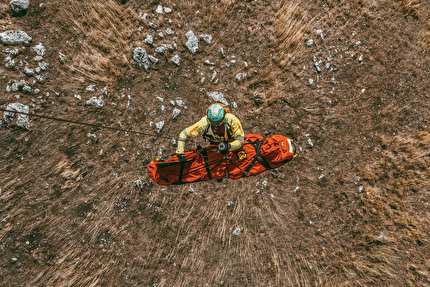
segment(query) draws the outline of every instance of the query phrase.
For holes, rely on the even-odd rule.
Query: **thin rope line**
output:
[[[102,128],[119,131],[140,134],[150,136],[159,137],[163,138],[170,139],[170,137],[154,134],[136,131],[123,129],[119,129],[117,128],[100,125],[91,124],[87,123],[74,121],[66,119],[56,118],[43,115],[24,113],[25,112],[12,111],[0,108],[0,111],[13,113],[22,114],[24,115],[36,117],[48,119],[56,121],[71,123],[81,125],[91,126],[93,127]]]

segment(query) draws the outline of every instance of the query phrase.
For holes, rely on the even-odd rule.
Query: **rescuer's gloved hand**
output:
[[[218,148],[220,152],[224,155],[226,155],[231,146],[229,143],[227,143],[221,142],[223,143],[219,143]]]
[[[179,162],[181,163],[185,163],[187,160],[184,155],[185,154],[177,154]]]

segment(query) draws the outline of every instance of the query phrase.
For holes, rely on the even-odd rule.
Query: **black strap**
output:
[[[244,176],[247,176],[257,160],[267,169],[271,169],[271,167],[265,158],[261,155],[260,150],[260,149],[266,138],[265,136],[261,141],[257,139],[255,142],[250,141],[248,138],[245,138],[251,146],[255,149],[256,155],[255,155],[253,160],[244,173]]]
[[[207,151],[205,148],[202,152],[202,154],[204,157],[205,166],[207,174],[210,180],[211,179],[212,179],[210,172],[210,170],[209,161],[207,155]]]

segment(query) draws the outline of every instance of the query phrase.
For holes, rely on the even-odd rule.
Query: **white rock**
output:
[[[146,71],[149,69],[149,64],[147,54],[145,49],[141,47],[136,47],[133,53],[133,58],[138,64],[138,65]]]
[[[217,102],[222,103],[226,105],[228,105],[228,103],[226,99],[225,99],[223,94],[221,92],[213,91],[215,92],[208,93],[208,96],[213,99],[214,102]]]
[[[309,79],[308,83],[309,81],[309,85],[312,85],[314,81],[313,79]]]
[[[13,12],[16,13],[21,14],[19,13],[24,13],[28,10],[29,4],[29,0],[11,0],[10,2],[10,6]]]
[[[147,38],[143,41],[147,44],[148,44],[152,45],[153,43],[153,36],[148,34],[146,37]]]
[[[164,98],[158,96],[155,98],[162,102],[164,101]]]
[[[172,113],[172,116],[174,120],[180,113],[180,110],[175,107]]]
[[[170,50],[173,50],[173,47],[171,45],[167,44],[162,44],[162,45],[156,48],[155,51],[156,52],[160,54],[162,54]]]
[[[162,121],[155,123],[155,124],[157,128],[157,132],[160,133],[164,126],[164,121]]]
[[[148,19],[148,15],[149,14],[145,13],[140,12],[139,17],[144,20],[147,20]]]
[[[240,79],[245,77],[248,75],[245,73],[238,73],[236,76],[236,80],[240,80]]]
[[[308,47],[312,46],[314,42],[311,38],[310,40],[307,41],[306,44]]]
[[[241,234],[242,230],[241,228],[237,227],[236,227],[233,232],[234,233],[232,234],[237,236]]]
[[[86,103],[86,105],[90,105],[98,107],[103,107],[105,103],[102,99],[102,96],[100,96],[97,100],[97,97],[93,97],[89,99]]]
[[[34,70],[27,67],[24,68],[24,73],[28,76],[33,76],[35,72],[34,71]]]
[[[167,14],[172,12],[172,9],[170,8],[164,7],[163,9],[165,14],[166,13]]]
[[[163,7],[160,5],[159,5],[156,10],[155,12],[161,14],[163,13]]]
[[[4,120],[9,123],[17,116],[17,118],[16,122],[17,126],[28,130],[30,128],[30,124],[28,121],[29,116],[28,115],[12,113],[8,112],[4,112]],[[15,111],[29,114],[29,106],[23,104],[18,102],[15,103],[12,103],[7,105],[6,110],[13,111]]]
[[[43,45],[41,44],[43,43],[40,43],[32,48],[37,54],[38,55],[43,57],[45,54],[45,49]]]
[[[169,28],[168,27],[165,31],[167,35],[172,35],[174,32]]]
[[[181,100],[176,100],[176,104],[181,107],[182,107],[186,104]]]
[[[200,34],[200,38],[202,38],[207,44],[211,44],[212,40],[212,35],[210,35],[202,34],[201,36]]]
[[[172,57],[171,60],[176,66],[179,66],[180,65],[180,61],[181,57],[180,59],[179,55],[176,55]]]
[[[86,90],[91,91],[95,91],[96,89],[94,84],[92,85],[90,85],[86,87]]]
[[[1,42],[6,45],[10,44],[15,45],[23,43],[28,43],[32,41],[32,38],[30,37],[24,32],[20,30],[10,30],[0,33],[1,41]]]
[[[74,97],[80,100],[81,100],[81,96],[80,95],[76,95],[75,93]]]
[[[195,53],[197,51],[198,47],[198,39],[191,30],[186,33],[186,38],[188,39],[186,43],[186,47],[193,53]]]
[[[148,55],[148,57],[151,63],[155,65],[159,62],[159,60],[151,55]]]

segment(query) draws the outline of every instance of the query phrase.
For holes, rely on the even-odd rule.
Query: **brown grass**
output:
[[[407,15],[409,15],[415,18],[419,18],[420,15],[419,10],[421,6],[420,4],[420,0],[401,0],[399,4],[399,6],[403,12],[404,13]]]
[[[272,57],[266,59],[267,65],[259,73],[258,77],[249,85],[263,88],[257,89],[263,105],[253,112],[259,111],[269,104],[277,100],[281,95],[285,95],[285,77],[289,67],[299,54],[304,51],[305,47],[306,34],[310,33],[314,21],[302,7],[302,3],[294,1],[285,1],[281,2],[273,20],[274,36],[271,40],[276,52]]]
[[[408,266],[414,261],[414,254],[419,257],[425,248],[420,248],[429,231],[425,218],[429,216],[428,212],[421,213],[424,208],[417,206],[417,198],[429,198],[430,194],[427,188],[430,184],[430,175],[428,171],[429,161],[430,134],[422,131],[416,138],[400,136],[396,136],[392,138],[381,138],[382,157],[374,162],[364,167],[361,171],[363,190],[361,197],[361,207],[354,211],[355,218],[368,224],[359,224],[351,233],[355,239],[349,248],[344,249],[351,251],[347,255],[349,260],[339,263],[344,276],[349,279],[342,286],[355,286],[354,280],[359,279],[359,286],[384,282],[402,285],[410,281],[414,285],[421,283],[419,277],[428,278],[428,271],[424,263],[418,262],[414,268],[420,272],[412,272]],[[408,274],[408,280],[402,278],[396,270],[405,270]],[[423,274],[416,276],[411,273]]]
[[[127,59],[131,58],[132,48],[130,44],[135,28],[131,22],[138,19],[137,15],[130,10],[125,8],[112,0],[107,1],[77,2],[69,5],[65,5],[66,9],[62,10],[60,17],[64,19],[68,19],[71,32],[74,34],[79,47],[79,53],[73,57],[71,69],[77,72],[86,78],[94,82],[105,83],[110,83],[118,81],[122,78],[122,67],[127,65]]]

